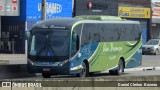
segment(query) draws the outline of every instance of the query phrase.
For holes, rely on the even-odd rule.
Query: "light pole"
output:
[[[46,18],[46,0],[42,0],[42,11],[41,20],[45,20]]]

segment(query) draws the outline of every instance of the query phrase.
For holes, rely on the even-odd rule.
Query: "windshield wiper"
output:
[[[56,56],[57,56],[54,50],[51,46],[49,42],[48,45],[48,49],[51,50],[55,57]]]
[[[38,53],[37,54],[38,57],[43,51],[44,49],[46,54],[47,54],[47,52],[51,50],[51,51],[55,57],[56,56],[57,56],[55,52],[51,46],[50,44],[46,43],[45,43],[44,47],[40,49]]]
[[[41,54],[44,49],[45,51],[45,49],[47,45],[45,40],[45,45],[40,49],[36,56],[40,56],[38,55]]]

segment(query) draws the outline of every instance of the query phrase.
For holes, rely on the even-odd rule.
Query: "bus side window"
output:
[[[74,33],[72,37],[72,56],[76,54],[78,52],[79,48],[79,36],[78,35]]]

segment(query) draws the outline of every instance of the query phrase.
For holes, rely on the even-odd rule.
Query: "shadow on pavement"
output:
[[[99,77],[104,77],[109,76],[107,77],[117,76],[115,77],[123,76],[128,74],[130,73],[124,73],[121,75],[111,75],[108,73],[96,73],[92,75],[91,75],[88,77],[86,78]],[[80,78],[75,75],[52,75],[51,78]],[[43,77],[42,76],[42,78],[43,78]]]
[[[27,68],[25,64],[24,65],[22,64],[18,65],[0,65],[0,79],[6,79],[19,78],[30,77],[34,77],[37,75],[33,74],[27,72]]]

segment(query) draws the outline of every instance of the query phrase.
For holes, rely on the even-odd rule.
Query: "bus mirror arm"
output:
[[[78,38],[78,35],[77,34],[73,34],[73,41],[76,42]]]
[[[26,31],[25,34],[25,39],[28,40],[30,36],[30,31]]]

